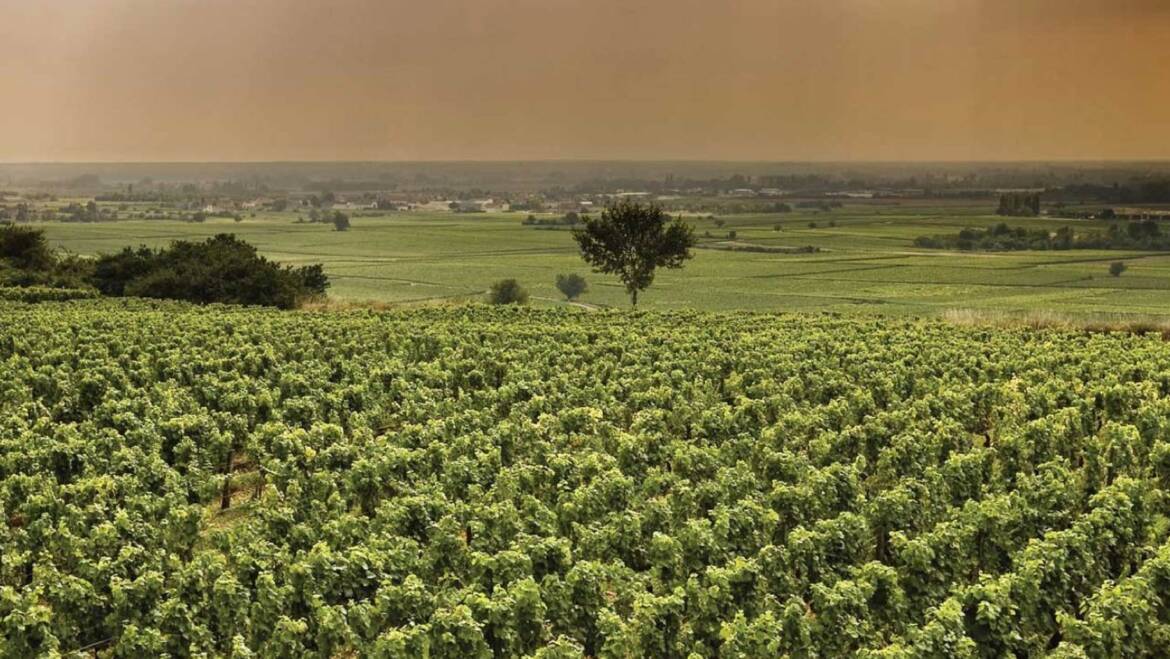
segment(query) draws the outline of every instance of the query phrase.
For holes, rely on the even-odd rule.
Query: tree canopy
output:
[[[202,303],[224,303],[249,304],[292,308],[305,299],[324,294],[328,281],[320,265],[296,267],[282,266],[258,255],[256,248],[230,234],[219,234],[202,242],[174,241],[169,248],[154,250],[145,247],[124,249],[120,252],[101,256],[95,261],[90,283],[105,295],[179,299]]]
[[[566,275],[561,274],[556,277],[556,286],[559,291],[566,296],[566,300],[573,301],[588,289],[586,280],[580,275],[574,273]]]
[[[651,285],[657,268],[679,268],[692,256],[691,249],[695,244],[693,229],[679,218],[672,219],[658,206],[652,203],[644,204],[629,200],[621,200],[605,209],[598,218],[584,217],[582,227],[572,232],[583,257],[596,272],[616,275],[625,287],[634,307],[637,303],[638,293]]]

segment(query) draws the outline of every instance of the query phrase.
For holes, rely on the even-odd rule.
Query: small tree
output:
[[[691,227],[678,218],[672,219],[657,205],[624,200],[606,208],[598,218],[584,218],[582,228],[574,230],[573,235],[585,260],[598,272],[616,275],[623,284],[631,298],[632,305],[636,307],[638,292],[645,289],[652,283],[656,267],[680,268],[685,260],[691,258],[691,250],[696,241]]]
[[[570,301],[574,300],[587,290],[587,284],[585,279],[576,273],[567,275],[558,275],[556,279],[556,288]]]
[[[335,211],[332,217],[332,222],[336,231],[347,231],[350,227],[350,221],[348,216],[339,211]]]
[[[716,227],[721,228],[727,223],[724,219],[716,219],[715,218],[714,223]]]
[[[491,285],[488,296],[491,303],[500,305],[509,304],[527,304],[529,297],[528,292],[520,285],[516,279],[509,278],[498,281]]]
[[[1123,272],[1127,270],[1127,265],[1123,262],[1118,261],[1116,262],[1112,262],[1109,267],[1109,271],[1112,276],[1116,277],[1120,276]]]

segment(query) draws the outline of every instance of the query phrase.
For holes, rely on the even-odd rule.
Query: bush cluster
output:
[[[186,300],[199,303],[233,303],[293,308],[303,301],[324,294],[329,283],[319,264],[299,267],[282,266],[259,255],[255,247],[229,234],[219,234],[202,242],[174,241],[169,248],[154,250],[144,247],[124,249],[120,252],[101,256],[95,261],[90,281],[103,294],[113,296],[130,296]]]
[[[1124,223],[1112,224],[1106,232],[1077,232],[1070,226],[1061,227],[1055,231],[1036,228],[1012,227],[1002,222],[988,229],[964,228],[956,236],[920,236],[913,241],[916,248],[955,249],[969,251],[1067,250],[1074,249],[1107,249],[1162,250],[1170,249],[1170,235],[1163,234],[1157,222],[1147,220]]]

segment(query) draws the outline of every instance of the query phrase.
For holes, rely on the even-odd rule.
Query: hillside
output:
[[[78,301],[33,305],[0,303],[0,656],[27,656],[89,648],[122,655],[415,656],[838,656],[860,652],[894,656],[994,656],[1059,651],[1064,657],[1170,653],[1170,553],[1166,490],[1170,479],[1170,345],[1152,337],[952,326],[940,322],[823,315],[581,312],[470,307],[392,312],[296,313],[130,301]]]

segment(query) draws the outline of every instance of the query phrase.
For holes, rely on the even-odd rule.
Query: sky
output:
[[[0,161],[525,160],[529,159],[866,160],[1073,160],[1170,158],[1170,0],[0,0]]]

